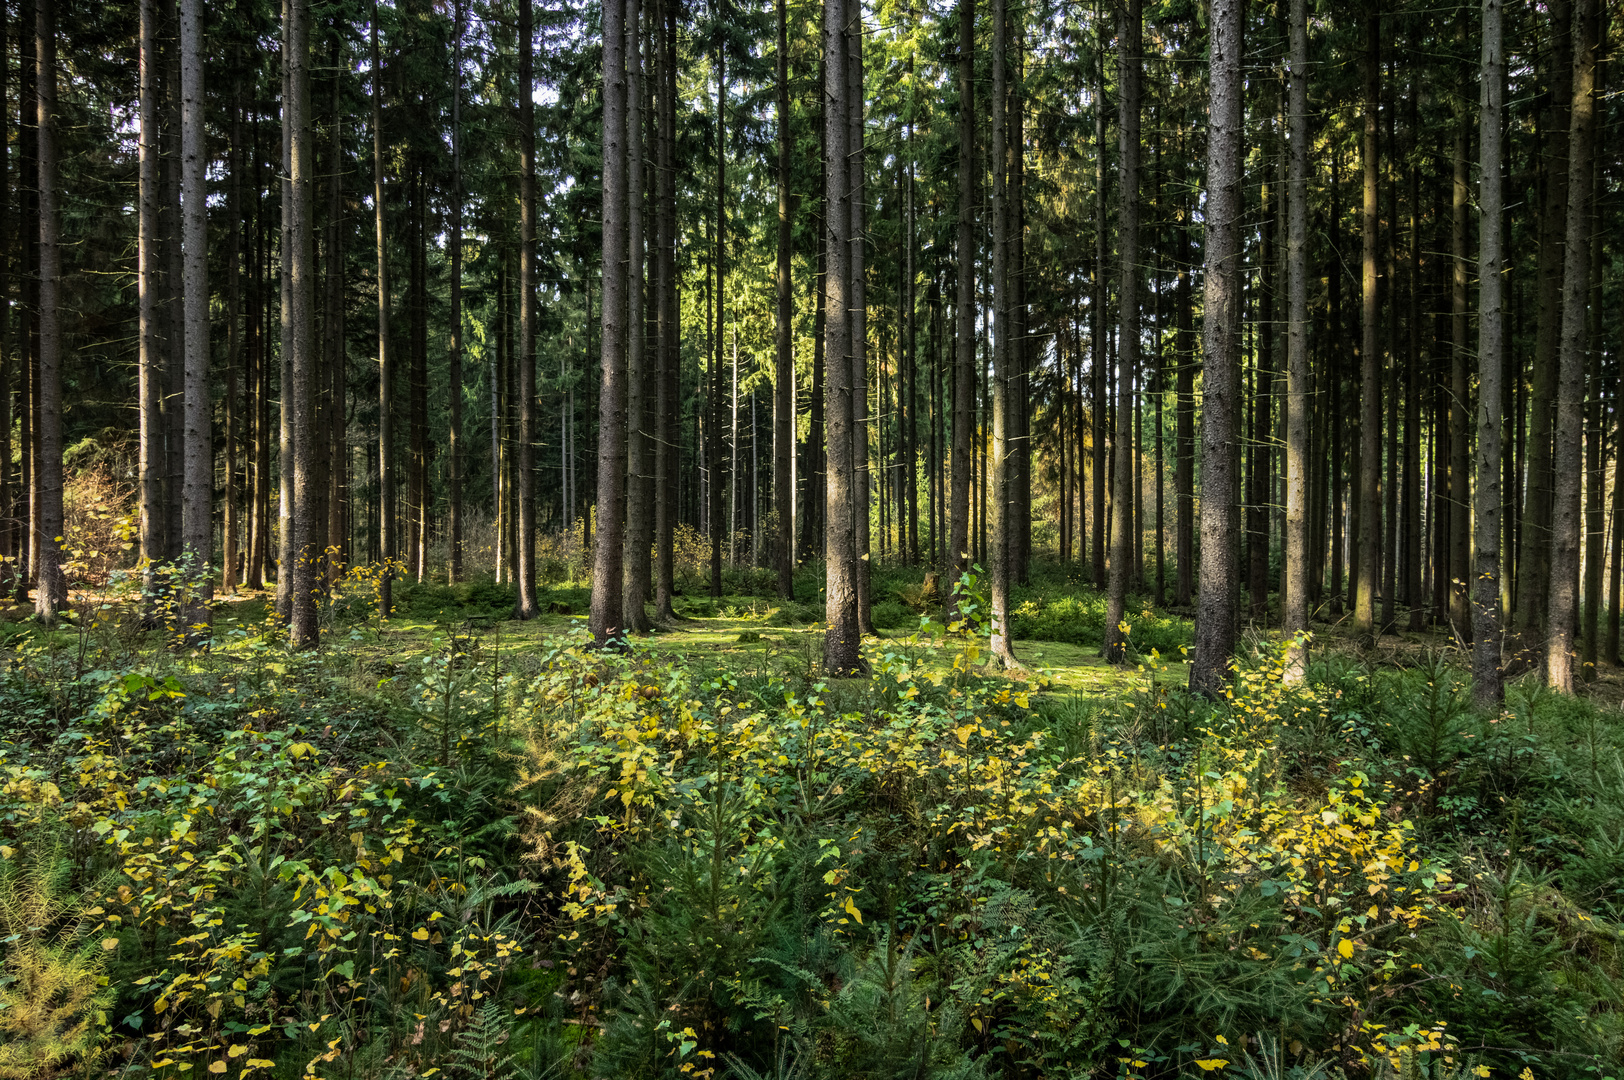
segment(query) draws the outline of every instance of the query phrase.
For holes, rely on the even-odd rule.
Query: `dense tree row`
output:
[[[1313,10],[1306,0],[1033,5],[633,0],[570,8],[501,0],[86,4],[12,0],[0,21],[5,134],[0,165],[0,490],[13,585],[49,621],[65,601],[63,476],[99,455],[134,478],[148,587],[188,589],[201,620],[209,588],[276,587],[296,644],[315,642],[320,591],[349,563],[374,562],[391,578],[488,574],[515,584],[519,617],[537,613],[537,536],[567,533],[591,550],[593,634],[604,643],[672,616],[675,535],[686,526],[707,538],[712,591],[729,564],[770,566],[787,597],[798,560],[825,564],[829,671],[857,671],[876,559],[989,571],[994,654],[1014,664],[1009,591],[1043,550],[1108,592],[1107,656],[1120,660],[1129,596],[1199,609],[1192,684],[1220,687],[1242,618],[1294,632],[1347,617],[1362,636],[1439,624],[1476,649],[1480,691],[1492,698],[1505,671],[1538,666],[1559,689],[1619,657],[1624,441],[1619,395],[1618,100],[1609,71],[1622,31],[1602,0],[1436,8],[1413,3]]]

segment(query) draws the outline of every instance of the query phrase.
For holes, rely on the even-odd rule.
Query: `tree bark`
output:
[[[61,358],[61,262],[58,176],[56,39],[54,0],[36,0],[35,10],[38,191],[38,308],[39,330],[36,377],[37,397],[35,488],[37,495],[37,531],[34,538],[36,588],[35,611],[41,625],[53,626],[67,600],[67,585],[62,566],[63,504],[63,436]]]
[[[1468,611],[1471,593],[1468,583],[1471,492],[1469,470],[1470,453],[1469,412],[1469,351],[1467,339],[1467,229],[1468,197],[1466,117],[1458,121],[1454,148],[1451,233],[1451,301],[1450,462],[1449,609],[1451,622],[1466,633],[1468,621],[1475,621]]]
[[[1372,12],[1365,17],[1365,51],[1363,57],[1363,132],[1361,152],[1363,179],[1363,205],[1361,227],[1363,250],[1360,405],[1360,462],[1358,472],[1359,512],[1355,555],[1357,580],[1355,585],[1353,630],[1365,644],[1373,644],[1377,633],[1374,601],[1380,573],[1381,507],[1381,360],[1379,338],[1378,255],[1379,227],[1379,155],[1378,142],[1380,15]]]
[[[1562,292],[1562,316],[1554,432],[1563,433],[1554,446],[1546,676],[1551,689],[1570,695],[1575,689],[1574,650],[1578,611],[1579,552],[1582,533],[1581,494],[1583,475],[1583,422],[1589,288],[1591,209],[1594,176],[1592,169],[1596,120],[1595,73],[1597,54],[1597,0],[1577,0],[1573,5],[1574,37],[1567,201]]]
[[[1232,510],[1237,492],[1233,448],[1239,407],[1238,307],[1239,293],[1244,78],[1242,50],[1243,6],[1241,0],[1212,0],[1210,54],[1210,121],[1208,145],[1204,318],[1205,389],[1203,405],[1200,593],[1194,654],[1190,671],[1190,689],[1209,695],[1221,694],[1228,681],[1236,630],[1236,537]]]
[[[850,298],[852,188],[849,179],[849,97],[847,31],[848,12],[845,0],[824,0],[822,31],[826,72],[824,83],[825,223],[827,270],[825,277],[825,418],[827,426],[827,485],[825,518],[826,594],[825,673],[834,678],[860,674],[859,578],[855,522],[854,400]]]
[[[950,513],[947,562],[953,584],[970,569],[970,511],[972,434],[974,393],[976,283],[975,276],[975,201],[974,34],[975,0],[959,0],[959,33],[957,63],[958,112],[958,146],[955,327],[953,378]],[[962,617],[951,592],[947,611],[950,622]]]
[[[625,350],[625,467],[622,620],[624,631],[647,634],[652,627],[645,606],[651,591],[651,561],[653,522],[650,419],[649,368],[645,337],[644,146],[644,78],[642,70],[642,13],[640,0],[628,0],[625,25],[626,107],[626,220],[627,224]]]
[[[1007,68],[1008,17],[1005,0],[991,0],[992,40],[991,137],[991,200],[992,308],[990,314],[992,334],[992,439],[990,471],[992,494],[992,519],[990,523],[991,629],[990,652],[1005,667],[1016,666],[1010,624],[1010,580],[1013,569],[1015,521],[1014,476],[1016,465],[1011,456],[1012,385],[1011,308],[1009,273],[1010,224],[1008,203]]]
[[[535,469],[536,410],[535,347],[536,323],[536,228],[533,0],[518,0],[519,67],[520,229],[518,288],[518,345],[516,358],[519,432],[515,468],[517,515],[516,527],[517,583],[515,616],[523,621],[537,616],[536,564],[537,495]],[[621,14],[607,10],[616,6],[613,0],[605,6],[605,52],[621,50],[618,38],[611,44],[607,24],[612,18],[618,27]],[[613,272],[608,264],[603,268],[606,280]],[[618,588],[619,567],[615,567]]]
[[[209,372],[210,346],[209,294],[207,275],[207,236],[205,114],[201,0],[181,0],[182,131],[182,221],[184,264],[184,484],[181,534],[190,601],[185,616],[186,626],[195,630],[208,623],[213,584],[212,543],[213,450]]]
[[[1114,480],[1116,496],[1112,506],[1112,535],[1105,622],[1104,655],[1108,663],[1121,664],[1127,661],[1125,601],[1134,556],[1129,544],[1137,546],[1139,533],[1134,526],[1131,506],[1139,500],[1127,497],[1134,488],[1133,388],[1138,369],[1141,332],[1139,296],[1139,190],[1141,107],[1142,0],[1126,0],[1118,4],[1119,182],[1118,219],[1120,340],[1117,391],[1118,436],[1115,442]]]
[[[855,565],[859,626],[862,633],[873,635],[871,591],[871,475],[869,455],[870,414],[867,346],[866,233],[865,84],[862,0],[847,0],[847,83],[846,114],[849,128],[848,159],[851,223],[848,297],[850,306],[850,361],[852,366],[853,508],[857,561]]]
[[[622,599],[626,453],[627,314],[629,297],[629,185],[627,28],[635,25],[638,0],[610,1],[603,6],[603,144],[601,355],[597,497],[598,516],[589,627],[596,643],[601,646],[623,639],[625,627]]]
[[[448,232],[450,271],[450,336],[448,357],[449,419],[447,466],[449,513],[449,554],[448,579],[453,584],[463,577],[464,512],[463,485],[462,258],[463,209],[461,135],[462,53],[464,25],[464,0],[456,0],[454,7],[454,33],[451,138],[452,149],[451,216]]]
[[[397,555],[393,413],[393,363],[390,338],[390,301],[384,179],[385,175],[382,121],[383,73],[379,43],[379,0],[373,0],[369,32],[372,86],[371,117],[374,175],[373,197],[375,216],[378,355],[378,521],[378,540],[381,569],[378,581],[379,618],[387,618],[392,610],[393,563]]]
[[[1306,634],[1309,630],[1310,553],[1309,548],[1309,426],[1312,390],[1308,350],[1307,257],[1308,141],[1307,71],[1307,0],[1290,0],[1287,120],[1288,147],[1286,285],[1287,311],[1285,437],[1286,513],[1284,543],[1285,580],[1282,601],[1282,629],[1287,642],[1285,682],[1299,685],[1307,676]]]
[[[1503,0],[1482,0],[1480,87],[1479,295],[1478,363],[1479,367],[1478,432],[1474,527],[1475,551],[1471,585],[1473,632],[1472,676],[1474,697],[1481,708],[1495,709],[1502,696],[1501,665],[1500,557],[1502,504],[1501,449],[1503,382],[1503,285],[1504,281],[1502,163],[1503,102],[1505,70],[1503,43]]]
[[[295,648],[313,647],[317,642],[318,561],[325,522],[318,522],[314,411],[316,383],[315,326],[315,269],[313,215],[313,135],[310,110],[310,0],[288,0],[288,18],[284,30],[290,94],[283,107],[291,164],[287,191],[292,199],[285,207],[290,245],[285,270],[292,309],[287,318],[290,333],[292,388],[284,388],[284,410],[292,412],[293,458],[293,563],[289,574],[291,585],[290,644]]]
[[[674,249],[676,225],[675,163],[674,158],[676,91],[675,15],[670,0],[656,0],[658,35],[659,80],[657,97],[656,242],[656,293],[659,364],[657,411],[656,474],[658,478],[655,520],[657,561],[656,610],[661,622],[674,622],[674,531],[680,507],[677,497],[679,477],[680,439],[679,347],[680,325],[676,294]]]
[[[792,346],[793,300],[791,271],[792,229],[790,205],[790,172],[791,152],[787,12],[786,0],[776,0],[776,101],[777,177],[776,327],[774,383],[773,484],[776,533],[774,550],[779,598],[793,600],[795,494],[792,473],[795,449],[794,413],[795,377]]]
[[[164,437],[160,396],[163,373],[158,315],[159,277],[157,242],[159,215],[159,174],[157,0],[142,0],[140,5],[138,199],[138,274],[139,428],[140,549],[145,590],[151,594],[157,586],[156,564],[165,560],[163,540],[163,479]]]

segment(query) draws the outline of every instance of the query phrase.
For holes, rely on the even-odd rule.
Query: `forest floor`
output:
[[[795,601],[779,602],[766,572],[730,570],[720,599],[694,577],[681,580],[677,621],[613,656],[585,649],[588,590],[568,581],[543,589],[536,620],[512,620],[512,590],[492,583],[396,583],[394,616],[380,623],[367,574],[347,578],[322,611],[323,645],[291,655],[264,592],[218,598],[210,647],[178,647],[142,623],[140,597],[113,589],[76,593],[74,618],[48,633],[11,608],[0,622],[0,1077],[60,1077],[96,1058],[130,1076],[232,1075],[238,1079],[461,1077],[996,1077],[1230,1078],[1624,1076],[1624,679],[1610,666],[1574,701],[1517,678],[1498,713],[1475,711],[1452,634],[1398,631],[1363,649],[1343,624],[1316,624],[1307,687],[1283,686],[1278,633],[1243,629],[1232,698],[1214,702],[1186,695],[1189,613],[1129,602],[1130,664],[1111,667],[1098,656],[1105,602],[1067,567],[1040,563],[1012,601],[1018,669],[996,670],[979,634],[948,634],[921,572],[877,569],[868,679],[823,679],[817,567],[797,575]]]

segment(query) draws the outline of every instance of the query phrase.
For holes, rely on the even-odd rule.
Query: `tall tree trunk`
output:
[[[715,129],[716,177],[715,226],[713,265],[716,280],[711,295],[714,319],[710,340],[710,374],[707,398],[709,402],[707,492],[707,517],[711,542],[710,593],[713,598],[720,598],[723,590],[722,580],[723,550],[726,522],[723,507],[722,469],[723,329],[725,304],[726,236],[725,188],[726,180],[726,57],[720,39],[717,44],[717,116]]]
[[[1357,579],[1355,587],[1353,625],[1356,636],[1372,645],[1378,632],[1375,616],[1374,596],[1379,583],[1381,526],[1381,362],[1379,337],[1378,257],[1379,227],[1379,154],[1378,143],[1380,15],[1374,12],[1365,16],[1365,51],[1363,57],[1363,131],[1361,160],[1364,182],[1362,220],[1363,266],[1361,322],[1360,461],[1358,472],[1359,513],[1355,555]]]
[[[204,77],[201,0],[181,0],[182,165],[181,170],[184,266],[184,488],[181,532],[191,600],[185,616],[187,627],[196,628],[209,621],[209,603],[213,591],[212,545],[213,450],[209,372],[210,346],[209,297],[207,275],[207,229]]]
[[[653,525],[651,411],[648,358],[645,339],[644,140],[644,80],[641,55],[642,14],[640,0],[628,0],[625,25],[627,194],[625,406],[625,512],[623,552],[622,625],[626,632],[647,633],[652,628],[645,606],[651,590],[651,557]]]
[[[1118,435],[1115,446],[1112,536],[1105,623],[1104,654],[1108,663],[1121,664],[1127,661],[1127,635],[1124,628],[1126,595],[1133,559],[1130,544],[1139,544],[1132,516],[1134,481],[1133,388],[1138,368],[1141,335],[1139,293],[1139,188],[1141,108],[1142,0],[1126,0],[1118,6],[1119,161],[1118,239],[1120,275],[1119,309],[1121,322],[1117,390]]]
[[[1449,541],[1450,591],[1450,619],[1464,631],[1469,619],[1468,605],[1471,592],[1468,581],[1471,491],[1468,464],[1470,457],[1470,434],[1468,430],[1469,354],[1467,339],[1467,215],[1468,211],[1466,118],[1462,115],[1457,126],[1454,155],[1451,232],[1451,331],[1450,484],[1451,516]]]
[[[779,598],[793,600],[795,494],[792,473],[795,445],[794,419],[795,379],[792,345],[793,301],[791,272],[792,228],[790,205],[791,130],[790,119],[787,11],[786,0],[776,0],[776,111],[778,220],[777,224],[776,303],[776,329],[774,383],[773,489],[776,518],[775,557]]]
[[[1094,94],[1094,121],[1096,181],[1095,188],[1095,245],[1091,301],[1091,329],[1092,465],[1093,469],[1092,512],[1093,523],[1091,581],[1096,588],[1106,583],[1107,506],[1106,495],[1107,387],[1106,273],[1108,260],[1105,81],[1105,26],[1102,10],[1096,5],[1097,40]]]
[[[1204,318],[1205,387],[1203,404],[1200,592],[1194,656],[1190,671],[1190,689],[1209,695],[1221,694],[1228,681],[1228,666],[1234,651],[1236,627],[1236,537],[1232,510],[1238,490],[1233,448],[1239,411],[1238,303],[1241,268],[1239,234],[1242,209],[1244,77],[1242,51],[1243,7],[1241,0],[1212,0],[1210,54],[1210,129],[1208,145]]]
[[[143,560],[145,589],[151,594],[157,586],[155,566],[164,560],[163,527],[164,516],[163,485],[164,437],[161,401],[163,366],[158,319],[159,277],[157,239],[159,216],[159,173],[157,0],[144,0],[140,3],[138,201],[138,293],[139,425],[140,553]]]
[[[243,230],[242,90],[239,86],[235,91],[231,109],[230,187],[227,208],[229,236],[227,263],[227,293],[225,309],[227,325],[227,373],[226,377],[224,503],[222,548],[223,560],[222,590],[235,594],[239,580],[238,559],[242,528],[241,490],[239,478],[239,443],[242,437],[244,413],[240,379],[242,364],[241,266],[243,250],[242,236]]]
[[[536,412],[535,347],[536,322],[536,231],[533,0],[519,0],[519,64],[520,232],[518,286],[518,345],[515,360],[518,378],[516,388],[519,429],[515,469],[517,514],[516,527],[517,583],[515,616],[523,621],[537,616],[536,566],[537,495],[535,470]],[[605,11],[605,23],[612,19],[618,24],[621,17],[618,11],[611,15],[607,8],[615,6],[612,0]],[[618,39],[612,44],[605,36],[605,52],[622,49]],[[612,271],[608,264],[603,268],[606,279]]]
[[[1553,439],[1555,418],[1561,331],[1564,314],[1564,241],[1571,186],[1570,151],[1574,51],[1571,0],[1551,0],[1547,7],[1551,30],[1551,58],[1543,79],[1551,88],[1542,162],[1546,171],[1544,201],[1539,218],[1539,248],[1536,274],[1538,318],[1526,430],[1525,490],[1516,561],[1515,600],[1513,611],[1514,651],[1531,664],[1542,646],[1540,632],[1551,630],[1547,617],[1553,541]]]
[[[284,105],[284,122],[289,148],[291,168],[285,191],[292,197],[284,208],[290,245],[284,269],[292,309],[285,319],[290,331],[292,388],[284,387],[284,412],[292,412],[293,476],[293,561],[289,575],[291,582],[290,644],[295,648],[313,647],[318,641],[317,602],[320,537],[316,509],[318,493],[314,467],[316,453],[314,411],[316,385],[315,326],[315,273],[313,212],[313,133],[310,110],[310,0],[288,0],[288,18],[284,30],[290,94]]]
[[[1479,293],[1478,363],[1479,367],[1478,436],[1476,468],[1475,551],[1471,585],[1473,634],[1472,672],[1474,697],[1481,708],[1495,708],[1501,697],[1501,639],[1500,556],[1502,504],[1501,453],[1504,348],[1502,143],[1505,58],[1503,47],[1503,0],[1482,0],[1480,87]]]
[[[1556,440],[1553,457],[1552,521],[1546,661],[1546,680],[1553,690],[1571,695],[1574,691],[1574,650],[1578,611],[1579,554],[1582,529],[1581,496],[1584,463],[1582,441],[1576,434],[1583,431],[1584,385],[1587,346],[1591,212],[1593,182],[1592,161],[1596,121],[1595,72],[1597,53],[1597,0],[1576,0],[1573,6],[1574,37],[1571,114],[1559,364],[1554,431],[1567,434]]]
[[[1251,401],[1252,423],[1247,473],[1246,524],[1247,577],[1250,615],[1261,621],[1268,611],[1270,532],[1272,412],[1274,369],[1273,346],[1274,302],[1275,222],[1277,195],[1267,163],[1261,191],[1259,238],[1259,263],[1255,291],[1257,313],[1254,376],[1255,389]],[[1273,156],[1274,142],[1271,132],[1265,132],[1262,149],[1265,163]]]
[[[454,33],[451,137],[452,148],[451,219],[448,234],[450,270],[450,336],[448,362],[449,416],[447,471],[449,506],[449,581],[455,583],[463,577],[464,510],[463,492],[462,256],[463,205],[461,137],[462,51],[464,24],[464,0],[456,0],[454,7]]]
[[[992,298],[990,317],[992,333],[992,441],[990,469],[992,500],[990,551],[992,630],[990,644],[992,655],[1007,667],[1018,663],[1013,653],[1009,598],[1014,538],[1014,463],[1011,459],[1011,372],[1009,261],[1009,214],[1007,192],[1008,153],[1007,116],[1008,19],[1005,0],[991,0],[992,38],[991,70],[992,76],[990,125]]]
[[[1307,89],[1307,0],[1290,0],[1287,120],[1288,147],[1286,285],[1287,311],[1285,437],[1286,521],[1283,540],[1285,569],[1282,629],[1288,643],[1284,678],[1289,683],[1301,683],[1307,676],[1307,650],[1304,636],[1309,630],[1309,593],[1311,562],[1309,547],[1309,432],[1312,386],[1309,369],[1307,280],[1308,122]]]
[[[847,80],[846,113],[849,130],[848,159],[851,225],[849,239],[851,247],[848,294],[851,343],[849,354],[852,367],[853,461],[852,494],[857,561],[854,565],[860,631],[873,635],[871,591],[871,474],[869,454],[870,414],[867,345],[866,234],[865,81],[862,0],[847,0]]]
[[[1176,461],[1174,482],[1177,515],[1175,604],[1188,609],[1194,596],[1194,520],[1195,516],[1194,493],[1195,438],[1194,419],[1194,377],[1198,359],[1196,338],[1193,327],[1192,277],[1194,269],[1190,244],[1191,214],[1188,204],[1180,207],[1178,230],[1178,274],[1175,297],[1177,312],[1178,369],[1176,376]]]
[[[38,529],[34,539],[36,587],[35,612],[42,625],[53,626],[67,600],[67,585],[62,567],[63,503],[63,440],[60,301],[61,283],[60,216],[58,182],[56,41],[54,0],[36,0],[35,10],[38,173],[39,282],[38,306],[39,332],[37,370],[37,455],[34,467]]]
[[[628,192],[630,171],[627,30],[637,23],[638,0],[610,1],[603,6],[603,143],[601,369],[597,487],[598,517],[589,626],[595,642],[601,646],[623,638],[625,630],[622,605],[626,451],[626,405],[629,230]]]
[[[958,149],[955,324],[955,356],[953,372],[950,516],[947,563],[954,583],[970,568],[970,510],[972,437],[974,393],[976,284],[975,275],[975,198],[974,38],[975,0],[959,0],[958,83]],[[961,618],[956,600],[950,600],[949,621]]]
[[[860,673],[859,580],[855,520],[854,400],[851,321],[851,213],[849,98],[847,27],[849,12],[845,0],[824,0],[822,32],[826,75],[824,83],[825,219],[827,270],[825,277],[825,417],[827,429],[826,565],[826,627],[824,665],[827,675],[838,677]]]
[[[394,375],[390,336],[390,299],[384,181],[385,175],[382,121],[383,73],[379,43],[379,0],[373,0],[369,31],[371,55],[371,119],[373,152],[378,346],[378,522],[378,543],[381,568],[378,584],[379,618],[387,618],[392,610],[393,562],[397,556],[393,413]]]
[[[680,450],[679,336],[680,327],[676,296],[674,250],[676,224],[674,151],[676,94],[675,17],[671,0],[656,0],[658,45],[653,51],[658,58],[656,205],[656,290],[659,381],[657,405],[656,485],[657,616],[663,622],[674,622],[674,531],[681,504],[677,500]]]

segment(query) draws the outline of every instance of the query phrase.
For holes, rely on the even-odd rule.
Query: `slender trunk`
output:
[[[653,511],[651,415],[650,375],[645,333],[644,126],[645,87],[642,66],[642,14],[640,1],[628,2],[625,27],[627,191],[625,410],[625,531],[623,549],[622,625],[627,632],[646,633],[652,628],[645,606],[651,590]]]
[[[795,378],[792,347],[793,299],[791,272],[792,234],[790,203],[791,134],[790,123],[787,0],[776,0],[776,108],[778,221],[777,230],[775,371],[774,376],[773,489],[776,518],[775,557],[779,598],[793,600],[795,494],[792,473],[795,448],[794,418]]]
[[[379,618],[386,618],[392,611],[393,562],[397,555],[393,415],[393,365],[390,346],[390,302],[384,181],[384,147],[381,123],[382,119],[383,73],[379,43],[379,8],[377,0],[373,0],[369,32],[372,80],[371,120],[373,149],[376,258],[376,281],[378,312],[378,541],[381,570],[378,581]]]
[[[603,143],[601,354],[597,488],[598,518],[589,627],[599,646],[624,638],[625,626],[622,599],[626,453],[626,425],[630,233],[628,204],[630,163],[629,136],[628,32],[635,33],[639,0],[611,1],[603,6]]]
[[[1478,432],[1474,562],[1471,587],[1473,630],[1473,694],[1480,706],[1494,709],[1502,695],[1501,669],[1500,522],[1502,512],[1501,451],[1503,380],[1503,249],[1502,138],[1505,59],[1503,48],[1503,0],[1482,0],[1480,88],[1479,293],[1478,363],[1479,367]]]
[[[140,7],[140,67],[138,179],[138,275],[139,428],[140,554],[144,562],[144,583],[149,594],[157,587],[155,564],[163,561],[163,440],[161,397],[163,367],[158,319],[158,249],[159,193],[157,0],[142,0]]]
[[[223,590],[235,594],[239,580],[238,557],[242,527],[239,478],[239,442],[242,436],[243,401],[239,396],[242,361],[241,305],[242,216],[244,212],[242,189],[242,92],[238,87],[231,108],[230,187],[227,208],[229,237],[227,263],[227,292],[225,310],[227,329],[224,498],[223,531]]]
[[[674,530],[680,507],[677,497],[680,453],[679,334],[680,329],[675,286],[674,255],[676,212],[674,144],[676,99],[675,16],[670,0],[656,0],[658,45],[650,51],[658,58],[656,205],[656,302],[658,373],[656,469],[656,534],[657,568],[656,605],[658,618],[664,622],[674,621]]]
[[[859,626],[863,634],[873,634],[870,578],[871,568],[871,473],[869,455],[869,428],[870,420],[867,345],[865,99],[862,0],[848,0],[847,15],[846,117],[849,129],[848,159],[851,225],[849,239],[851,247],[848,294],[851,343],[849,354],[852,367],[853,453],[852,497],[857,561],[854,565]]]
[[[1104,655],[1109,663],[1121,664],[1127,661],[1127,635],[1125,631],[1125,603],[1133,557],[1129,544],[1137,545],[1138,534],[1132,516],[1135,454],[1133,385],[1137,374],[1141,336],[1139,302],[1139,195],[1142,26],[1141,0],[1128,0],[1118,6],[1119,160],[1118,238],[1120,274],[1119,301],[1121,331],[1117,385],[1118,436],[1116,440],[1111,554],[1105,620]]]
[[[1175,603],[1182,608],[1190,607],[1194,594],[1195,555],[1194,550],[1194,466],[1195,462],[1194,395],[1194,377],[1198,359],[1196,336],[1193,329],[1192,277],[1194,270],[1190,243],[1191,215],[1189,206],[1182,206],[1178,226],[1178,274],[1175,299],[1177,310],[1176,438],[1175,495],[1177,519]]]
[[[958,146],[955,327],[955,356],[953,368],[950,516],[947,565],[954,584],[970,569],[970,501],[975,349],[975,233],[974,0],[959,0],[958,83]],[[951,621],[960,618],[957,603],[950,598],[948,616]]]
[[[452,146],[451,219],[447,238],[450,251],[450,335],[448,360],[449,418],[447,473],[449,504],[449,581],[455,583],[463,577],[463,547],[464,515],[462,473],[463,466],[462,277],[462,213],[463,209],[461,133],[462,53],[464,9],[463,0],[457,0],[454,6],[454,33],[451,139]]]
[[[1288,146],[1286,283],[1287,327],[1286,360],[1286,526],[1283,541],[1285,570],[1282,629],[1288,642],[1285,675],[1287,683],[1301,683],[1307,676],[1306,634],[1309,630],[1309,588],[1311,563],[1309,551],[1309,427],[1312,388],[1309,368],[1307,278],[1307,222],[1309,138],[1307,104],[1307,0],[1290,0],[1287,123]]]
[[[1210,695],[1220,694],[1229,681],[1228,667],[1235,648],[1236,584],[1236,540],[1231,511],[1237,492],[1233,448],[1239,407],[1238,308],[1239,291],[1244,77],[1242,59],[1243,6],[1240,0],[1213,0],[1211,22],[1211,118],[1208,145],[1204,320],[1205,386],[1203,407],[1200,595],[1194,656],[1190,671],[1190,689]]]
[[[536,231],[533,0],[519,0],[519,89],[518,114],[520,160],[520,240],[518,258],[518,339],[516,352],[518,437],[515,481],[517,510],[516,531],[517,581],[515,616],[523,621],[537,616],[536,565],[537,496],[535,471],[536,409],[535,351],[536,345]],[[620,13],[610,14],[613,2],[605,6],[605,52],[618,52],[623,46],[607,37],[608,23],[613,18],[618,28]],[[613,272],[609,263],[603,268],[606,280]]]
[[[1463,115],[1458,122],[1455,143],[1452,194],[1451,245],[1451,364],[1449,428],[1452,434],[1450,450],[1450,492],[1451,514],[1449,544],[1451,575],[1449,611],[1452,623],[1464,631],[1471,618],[1468,609],[1471,591],[1468,585],[1471,490],[1469,473],[1470,435],[1468,430],[1469,350],[1467,339],[1467,218],[1468,208],[1466,119]]]
[[[295,648],[313,647],[318,641],[317,608],[318,593],[317,562],[321,550],[316,511],[318,492],[314,470],[316,453],[314,419],[315,389],[315,273],[313,211],[313,135],[310,110],[310,0],[288,0],[288,20],[284,30],[290,95],[284,105],[284,121],[289,147],[291,169],[285,190],[292,197],[284,209],[290,246],[284,268],[292,308],[285,320],[289,326],[291,389],[284,387],[284,412],[292,412],[293,560],[291,574],[290,644]]]
[[[187,627],[195,629],[208,622],[213,587],[212,546],[213,449],[209,373],[209,298],[207,276],[207,236],[205,118],[201,0],[183,0],[181,9],[182,117],[182,186],[184,274],[184,488],[181,532],[191,599],[185,618]]]
[[[1562,290],[1562,313],[1554,431],[1568,434],[1556,441],[1553,457],[1552,520],[1546,660],[1546,680],[1553,690],[1572,695],[1575,686],[1574,649],[1577,626],[1583,456],[1582,440],[1585,374],[1589,288],[1591,209],[1594,176],[1592,166],[1596,120],[1595,71],[1598,48],[1597,0],[1574,0],[1573,25],[1576,31],[1573,53],[1570,150]]]
[[[1356,636],[1373,645],[1377,630],[1374,601],[1380,573],[1381,507],[1381,360],[1379,342],[1378,254],[1379,228],[1379,157],[1378,142],[1380,15],[1373,12],[1365,17],[1365,50],[1363,58],[1363,132],[1361,158],[1364,183],[1361,230],[1363,247],[1360,406],[1360,460],[1358,472],[1359,513],[1355,555],[1357,578],[1355,588],[1353,626]]]
[[[1095,125],[1095,244],[1091,301],[1091,328],[1092,466],[1093,470],[1092,513],[1093,523],[1091,581],[1097,589],[1106,583],[1107,506],[1106,502],[1107,370],[1106,290],[1107,256],[1109,241],[1107,227],[1106,119],[1104,59],[1106,48],[1103,16],[1097,8],[1097,63],[1094,71]]]
[[[63,531],[63,442],[60,297],[61,279],[60,220],[58,182],[56,46],[54,0],[35,0],[36,72],[39,248],[37,392],[35,487],[38,496],[37,529],[34,539],[36,587],[35,613],[42,625],[53,626],[68,596],[60,542]]]

